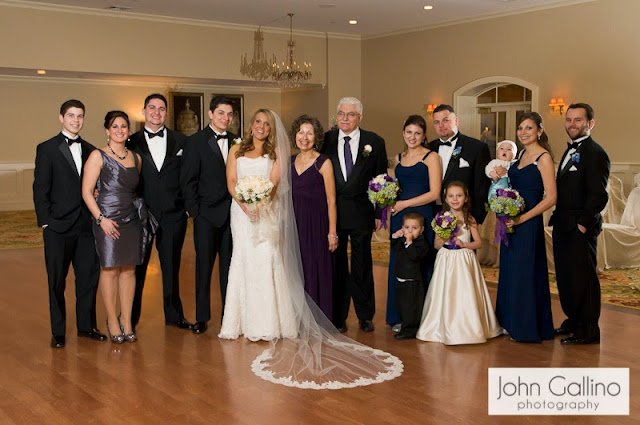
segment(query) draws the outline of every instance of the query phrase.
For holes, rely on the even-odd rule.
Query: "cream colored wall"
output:
[[[327,90],[318,89],[296,89],[283,91],[282,96],[282,100],[281,117],[286,129],[289,130],[292,123],[300,115],[304,114],[318,118],[326,129],[327,127]]]
[[[328,47],[329,55],[327,59],[328,95],[328,111],[329,117],[335,116],[337,103],[342,97],[356,97],[362,100],[362,84],[361,75],[363,73],[361,49],[362,43],[360,40],[355,40],[347,38],[336,38],[328,39]]]
[[[633,0],[602,0],[592,2],[399,35],[365,40],[362,51],[362,88],[365,105],[365,119],[363,127],[377,131],[387,140],[389,155],[402,148],[401,130],[403,121],[409,114],[426,114],[422,105],[430,103],[453,103],[452,92],[470,82],[484,77],[504,75],[529,81],[540,88],[540,104],[533,107],[543,116],[553,148],[558,155],[563,151],[566,138],[562,117],[549,111],[548,102],[551,97],[563,96],[566,102],[589,102],[597,112],[593,137],[606,148],[613,162],[640,162],[640,147],[634,129],[638,114],[640,58],[636,53],[640,32],[636,21],[640,11],[640,2]],[[436,138],[430,125],[427,133],[430,139]]]
[[[239,71],[241,53],[253,53],[253,30],[212,27],[205,22],[175,21],[160,22],[134,14],[101,12],[84,13],[82,9],[58,11],[54,8],[46,9],[21,8],[0,4],[0,63],[0,67],[32,68],[124,74],[151,75],[248,80]],[[295,34],[297,56],[313,64],[313,76],[311,83],[326,83],[324,37]],[[284,60],[289,31],[265,33],[264,48],[266,52],[275,54],[280,61]]]

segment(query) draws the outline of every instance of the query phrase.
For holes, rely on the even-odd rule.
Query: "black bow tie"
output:
[[[149,131],[145,128],[144,130],[146,134],[147,134],[149,139],[151,139],[157,136],[159,137],[163,137],[164,135],[164,128],[163,128],[159,130],[155,133]]]
[[[456,134],[454,138],[453,136],[450,140],[446,141],[442,141],[440,138],[438,141],[438,146],[447,146],[451,147],[453,144],[453,143],[457,142],[457,140],[458,138]]]
[[[567,145],[568,145],[568,149],[575,149],[577,150],[581,143],[582,142],[568,142]]]
[[[228,137],[227,133],[223,133],[225,134],[215,134],[216,141],[219,140],[224,139],[228,139]]]
[[[65,139],[69,146],[73,145],[75,143],[79,143],[79,138],[73,139],[71,139],[67,137],[65,137]]]

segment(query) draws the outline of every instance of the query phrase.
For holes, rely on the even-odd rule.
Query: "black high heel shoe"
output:
[[[106,321],[106,325],[109,337],[112,343],[118,344],[122,344],[124,342],[125,338],[124,332],[114,336],[110,332],[110,327],[109,329],[108,318]]]

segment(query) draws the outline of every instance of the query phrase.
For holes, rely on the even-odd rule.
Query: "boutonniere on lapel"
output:
[[[242,141],[242,140],[239,136],[238,138],[232,139],[231,144],[230,142],[230,147],[236,145],[236,144],[240,144]]]
[[[372,150],[372,149],[371,145],[368,144],[364,146],[362,153],[363,157],[366,158],[371,154]]]
[[[571,155],[571,160],[575,163],[580,163],[580,153],[576,152]]]
[[[455,148],[452,154],[452,158],[455,160],[456,160],[460,157],[461,151],[461,147],[459,146]]]

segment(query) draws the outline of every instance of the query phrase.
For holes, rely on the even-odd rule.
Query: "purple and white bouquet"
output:
[[[268,177],[262,176],[244,176],[239,179],[236,184],[236,198],[241,201],[246,203],[254,211],[266,206],[270,200],[270,195],[274,185]]]
[[[381,210],[381,217],[382,227],[387,229],[388,213],[389,207],[396,202],[400,188],[396,178],[385,173],[377,176],[369,182],[367,194],[368,194],[368,198],[377,209]]]
[[[515,219],[525,209],[525,202],[523,198],[516,189],[509,188],[497,189],[495,195],[489,199],[489,210],[495,212],[497,216],[497,220],[495,232],[495,238],[494,243],[498,243],[502,241],[508,246],[508,240],[506,234],[515,232],[512,228],[507,228],[506,223],[508,219]]]
[[[455,214],[450,211],[443,212],[438,211],[431,223],[432,228],[437,236],[445,240],[445,247],[449,249],[457,249],[459,248],[452,239],[458,231],[458,220]]]

